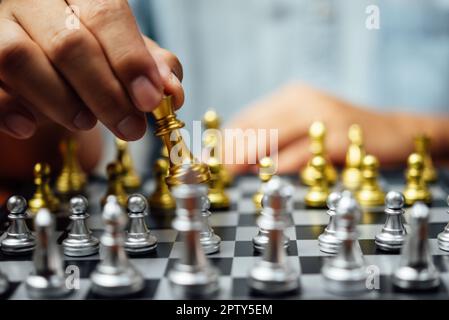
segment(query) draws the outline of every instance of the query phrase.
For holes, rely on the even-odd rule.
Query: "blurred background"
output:
[[[191,130],[193,120],[200,120],[207,109],[212,108],[216,109],[224,121],[229,120],[251,102],[269,94],[282,85],[292,81],[301,81],[322,89],[355,103],[385,109],[393,105],[408,111],[429,113],[445,111],[449,95],[449,0],[202,0],[130,0],[142,31],[179,57],[184,67],[185,106],[178,112],[180,119],[186,122],[186,129]],[[151,129],[142,141],[130,144],[138,172],[148,171],[151,155],[157,153]],[[379,29],[366,29],[367,7],[372,5],[379,7]],[[100,173],[115,154],[112,135],[104,131],[107,142],[107,152],[98,167]]]

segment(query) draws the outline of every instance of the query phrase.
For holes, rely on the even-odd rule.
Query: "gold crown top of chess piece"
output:
[[[318,121],[314,122],[313,122],[309,129],[309,137],[311,140],[310,146],[310,150],[313,155],[322,154],[324,153],[325,146],[326,128],[323,122]]]
[[[361,127],[357,124],[352,124],[349,129],[348,132],[348,138],[351,143],[355,145],[361,146],[363,143],[363,135]]]
[[[371,178],[377,176],[377,174],[379,167],[379,163],[378,159],[375,156],[367,154],[363,159],[362,164],[362,176],[366,178]]]
[[[203,121],[204,125],[206,129],[219,129],[220,125],[220,119],[216,111],[214,110],[209,110],[204,114]]]
[[[205,164],[200,162],[194,158],[184,141],[181,134],[178,129],[184,127],[184,123],[176,118],[176,115],[173,110],[172,100],[172,96],[164,96],[160,104],[152,112],[153,115],[156,121],[155,135],[161,137],[169,155],[170,166],[169,173],[166,179],[167,185],[172,186],[181,184],[188,178],[183,175],[189,175],[188,180],[194,179],[195,183],[207,183],[210,177],[209,167]],[[171,150],[176,147],[178,158],[177,159],[173,159]]]
[[[86,184],[87,180],[86,174],[82,170],[79,164],[77,154],[77,146],[75,141],[72,137],[62,141],[60,146],[61,152],[63,156],[63,167],[59,176],[56,181],[56,188],[57,192],[61,195],[71,195],[82,192]]]
[[[408,158],[407,164],[408,163],[409,170],[415,170],[413,171],[423,170],[424,166],[424,160],[422,156],[418,153],[412,153]]]

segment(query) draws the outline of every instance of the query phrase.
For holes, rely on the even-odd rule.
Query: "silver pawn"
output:
[[[327,203],[328,208],[327,213],[329,216],[329,222],[323,233],[318,238],[320,250],[326,253],[336,254],[341,243],[341,241],[337,238],[336,233],[335,216],[338,203],[341,198],[341,194],[337,192],[333,192],[328,196]]]
[[[438,244],[440,249],[445,251],[449,251],[449,222],[444,229],[438,236]],[[449,195],[447,199],[447,203],[449,206]],[[448,212],[449,214],[449,211]]]
[[[88,206],[88,202],[86,198],[82,196],[77,196],[70,199],[70,209],[71,213],[70,218],[72,221],[71,229],[67,237],[63,242],[64,254],[68,256],[72,256],[76,257],[83,256],[90,256],[99,252],[99,240],[93,236],[86,223],[89,216],[87,212]]]
[[[103,209],[103,218],[105,225],[105,231],[100,240],[104,248],[104,256],[102,260],[91,274],[92,290],[94,294],[111,297],[125,296],[139,292],[144,288],[144,281],[143,277],[130,263],[124,248],[124,232],[127,222],[127,218],[118,202],[116,197],[111,195],[107,199],[106,203]]]
[[[18,196],[11,196],[7,202],[7,208],[10,213],[9,213],[8,217],[10,221],[10,225],[6,233],[6,237],[1,242],[1,250],[6,254],[15,255],[28,254],[34,250],[37,241],[28,228],[25,221],[27,217],[27,203],[24,197]]]
[[[380,233],[375,236],[375,244],[380,250],[396,252],[401,249],[407,232],[403,224],[404,207],[405,199],[401,192],[391,191],[386,196],[385,201],[386,207],[385,211],[386,217],[386,221]]]
[[[252,240],[255,251],[262,253],[264,252],[267,245],[269,241],[268,235],[268,231],[261,227],[260,226],[258,232],[256,236],[254,236]],[[288,248],[290,240],[289,237],[284,234],[283,235],[282,242],[284,248]],[[261,215],[263,215],[267,212],[263,210],[263,200],[262,202],[262,206]],[[263,189],[264,191],[267,187],[268,182],[264,185]]]
[[[58,247],[56,243],[54,232],[54,224],[52,215],[48,209],[44,208],[39,210],[35,218],[35,227],[37,242],[33,257],[34,263],[34,271],[30,274],[26,280],[26,287],[29,297],[33,299],[38,299],[59,298],[71,293],[71,290],[66,286],[63,267],[63,261]]]
[[[126,234],[125,247],[125,251],[131,254],[142,254],[154,250],[157,246],[157,238],[151,234],[146,224],[145,219],[147,207],[147,201],[142,195],[134,194],[129,197],[127,203],[129,222],[129,226]]]
[[[202,198],[207,196],[207,187],[203,185],[188,184],[185,184],[174,187],[172,193],[176,200],[177,205],[176,216],[173,222],[173,226],[182,236],[185,247],[183,251],[180,259],[169,272],[168,277],[175,296],[184,298],[203,297],[209,297],[218,291],[219,272],[215,267],[211,266],[205,254],[200,242],[200,235],[203,225],[201,220],[202,202]]]
[[[283,294],[297,290],[299,287],[299,272],[292,268],[288,262],[284,242],[284,230],[288,223],[285,215],[289,212],[288,208],[291,206],[291,202],[293,191],[292,187],[278,178],[274,178],[267,183],[263,200],[263,213],[258,220],[258,223],[261,228],[267,231],[269,240],[262,259],[250,270],[249,279],[249,284],[252,290],[267,295],[276,295]]]
[[[336,236],[341,242],[337,255],[328,259],[325,263],[322,269],[322,273],[326,281],[328,291],[339,294],[350,294],[360,293],[366,290],[366,282],[367,274],[363,257],[358,241],[357,226],[361,216],[361,208],[350,192],[344,191],[336,209]]]
[[[429,250],[428,235],[428,229],[429,209],[424,203],[417,203],[411,208],[410,223],[410,233],[406,239],[402,251],[399,267],[393,275],[393,284],[397,287],[404,290],[429,290],[438,287],[440,283],[439,274],[434,264]]]
[[[221,238],[215,234],[209,223],[209,216],[211,215],[210,208],[210,202],[207,196],[203,196],[202,199],[202,206],[201,215],[202,225],[202,229],[200,233],[200,242],[206,255],[218,252],[220,249]]]

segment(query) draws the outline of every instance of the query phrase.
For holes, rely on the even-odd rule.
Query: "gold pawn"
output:
[[[128,147],[128,143],[120,139],[116,138],[117,154],[116,161],[121,165],[123,173],[122,178],[123,185],[126,191],[130,192],[138,190],[141,186],[141,180],[135,170],[131,156]]]
[[[262,209],[262,197],[263,199],[265,185],[270,181],[274,174],[274,165],[273,160],[269,157],[263,157],[259,162],[258,167],[259,165],[259,173],[258,175],[261,182],[261,185],[258,190],[253,196],[252,200],[255,207],[258,212]]]
[[[167,177],[169,166],[169,162],[167,158],[162,157],[157,160],[154,165],[154,170],[156,185],[155,189],[153,193],[148,200],[151,208],[153,209],[168,210],[172,210],[176,208],[176,203],[166,183],[165,178]]]
[[[152,111],[155,121],[155,135],[161,138],[167,149],[167,153],[170,155],[169,160],[170,164],[169,171],[166,181],[169,187],[182,184],[188,179],[193,183],[207,183],[210,177],[209,167],[205,164],[198,161],[192,154],[186,145],[179,130],[180,128],[184,127],[184,123],[177,119],[176,115],[173,110],[172,100],[172,96],[164,96],[158,107]],[[172,157],[173,153],[179,157]]]
[[[63,159],[63,166],[61,172],[56,181],[56,189],[57,193],[63,196],[70,196],[81,193],[83,192],[87,181],[86,174],[82,170],[78,160],[77,153],[77,146],[75,141],[73,138],[69,138],[61,142],[60,148]]]
[[[211,176],[209,182],[209,187],[208,196],[210,203],[211,209],[218,210],[228,209],[230,206],[230,200],[228,196],[225,191],[224,184],[221,178],[221,174],[222,166],[217,158],[211,157],[208,161],[208,165],[210,170]]]
[[[425,181],[423,176],[424,166],[424,159],[419,153],[414,153],[409,156],[408,161],[408,165],[406,173],[406,177],[407,183],[404,192],[405,201],[406,205],[410,206],[419,201],[429,204],[431,203],[432,197],[427,185]]]
[[[107,173],[108,182],[107,189],[106,193],[101,200],[101,206],[102,208],[106,203],[107,198],[110,194],[116,196],[118,202],[124,209],[126,206],[128,196],[124,188],[121,178],[122,173],[122,169],[120,164],[116,162],[112,162],[108,164],[106,169]]]
[[[215,157],[222,158],[222,139],[217,135],[221,134],[215,130],[220,130],[220,126],[221,122],[219,117],[215,110],[208,110],[204,115],[203,120],[203,124],[206,129],[203,142],[204,147],[212,149],[211,157]],[[220,172],[221,178],[223,181],[225,187],[229,187],[233,181],[233,176],[225,166],[223,166]],[[217,151],[217,154],[214,152]]]
[[[432,183],[437,181],[437,173],[432,160],[430,152],[430,146],[431,142],[429,136],[422,134],[424,135],[419,135],[415,137],[415,152],[419,154],[423,157],[424,161],[424,167],[423,176],[424,180],[428,183]]]
[[[385,201],[385,194],[378,182],[378,178],[379,164],[377,158],[372,155],[367,155],[363,158],[362,167],[362,179],[361,186],[357,194],[357,198],[360,204],[365,207],[373,207],[382,206]]]
[[[312,183],[308,191],[305,196],[305,202],[306,206],[314,208],[322,208],[326,207],[326,202],[330,192],[329,189],[329,184],[327,180],[326,173],[326,160],[323,156],[319,155],[315,155],[312,159],[310,163],[311,169],[313,169],[313,178]]]
[[[336,170],[329,159],[327,157],[325,147],[326,132],[326,128],[323,122],[316,121],[310,126],[309,131],[310,147],[310,151],[312,155],[312,160],[314,156],[321,156],[325,158],[326,164],[325,172],[328,183],[332,186],[337,181],[338,175]],[[311,159],[300,173],[300,178],[305,185],[310,186],[314,183],[314,170],[311,165]]]
[[[349,129],[348,133],[348,137],[350,142],[346,156],[345,167],[342,173],[342,178],[344,187],[350,190],[354,191],[360,188],[362,180],[362,163],[365,156],[365,152],[363,144],[363,136],[362,131],[360,126],[354,123]]]
[[[60,210],[60,202],[53,193],[50,186],[50,179],[51,171],[50,166],[46,163],[37,163],[34,167],[34,183],[36,187],[35,193],[29,202],[29,208],[32,213],[35,214],[42,208],[47,208],[50,212],[55,213]]]

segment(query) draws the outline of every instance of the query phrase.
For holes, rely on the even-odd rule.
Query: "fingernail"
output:
[[[141,76],[134,80],[131,84],[131,89],[134,100],[137,103],[138,107],[141,111],[148,112],[152,111],[161,100],[162,98],[162,92],[157,89],[149,80],[147,77]]]
[[[141,138],[145,131],[145,127],[146,125],[142,118],[136,115],[130,115],[125,118],[117,124],[117,129],[126,140],[136,140],[140,138]]]
[[[75,117],[73,122],[76,127],[81,130],[88,130],[94,127],[97,121],[93,114],[89,111],[84,109],[79,112],[76,117]]]
[[[27,138],[33,135],[36,129],[36,125],[33,121],[26,117],[21,114],[15,112],[5,115],[4,122],[7,128],[11,131],[16,135],[22,138]]]

